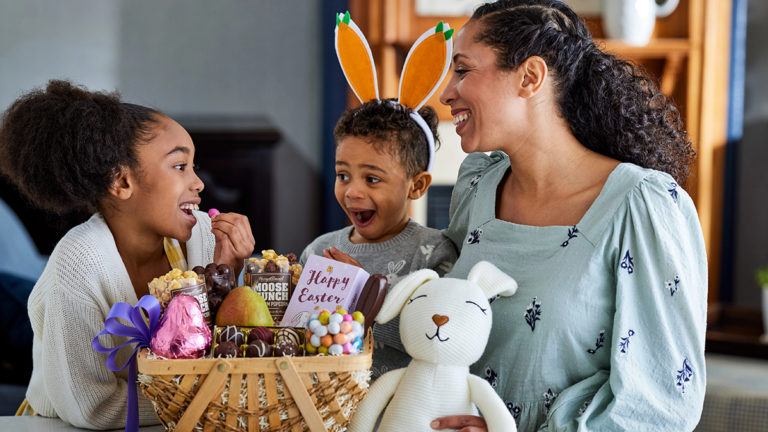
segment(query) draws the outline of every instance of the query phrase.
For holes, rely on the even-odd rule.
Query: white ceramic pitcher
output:
[[[647,45],[653,32],[656,17],[666,17],[674,11],[680,0],[667,0],[660,5],[654,0],[603,0],[603,26],[608,38],[616,39],[630,45],[639,46]]]

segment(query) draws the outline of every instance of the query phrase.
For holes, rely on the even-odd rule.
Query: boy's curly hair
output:
[[[561,115],[566,119],[574,136],[589,149],[621,161],[666,172],[683,185],[688,176],[695,153],[688,138],[677,108],[660,92],[656,84],[630,63],[598,49],[583,21],[564,2],[557,0],[500,0],[477,8],[470,20],[482,25],[475,40],[492,48],[496,54],[498,67],[504,70],[515,70],[530,56],[541,56],[553,74],[557,99]]]
[[[136,144],[151,139],[150,128],[161,112],[145,107],[121,102],[117,93],[92,92],[66,81],[50,80],[45,89],[36,89],[20,97],[6,111],[0,127],[0,173],[5,175],[38,207],[61,214],[99,211],[102,200],[107,196],[115,176],[123,168],[137,169]]]
[[[396,103],[394,99],[388,99],[383,101],[373,100],[354,108],[346,110],[337,122],[334,131],[334,136],[337,144],[346,137],[351,136],[367,138],[377,151],[386,151],[397,157],[409,178],[422,171],[426,171],[429,157],[428,142],[423,130],[410,116],[411,109]],[[425,121],[433,134],[436,148],[440,146],[437,132],[438,118],[435,110],[428,106],[424,106],[418,113]]]

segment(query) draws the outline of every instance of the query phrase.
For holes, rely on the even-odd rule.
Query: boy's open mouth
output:
[[[358,225],[365,225],[370,222],[376,212],[373,210],[366,210],[364,211],[352,212],[353,215]]]

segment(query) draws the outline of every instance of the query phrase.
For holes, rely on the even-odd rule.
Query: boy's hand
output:
[[[356,266],[362,268],[362,266],[357,260],[346,254],[331,246],[331,247],[323,251],[323,257],[331,259]]]
[[[214,252],[214,262],[219,264],[223,263],[231,266],[237,276],[242,270],[244,259],[250,257],[253,252],[255,242],[248,219],[246,216],[235,213],[221,213],[211,218],[212,230],[216,240]]]

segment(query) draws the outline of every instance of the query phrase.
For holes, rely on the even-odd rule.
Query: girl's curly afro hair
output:
[[[117,173],[124,168],[137,168],[136,144],[150,139],[150,129],[160,112],[146,107],[122,103],[116,93],[92,92],[66,81],[51,80],[45,89],[36,89],[20,97],[7,110],[0,126],[0,173],[5,175],[38,207],[61,214],[73,212],[81,213],[98,211]]]

